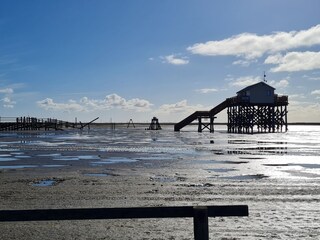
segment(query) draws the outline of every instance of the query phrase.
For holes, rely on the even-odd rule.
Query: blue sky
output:
[[[196,110],[208,110],[245,87],[263,79],[263,72],[266,72],[268,84],[276,88],[276,93],[289,95],[289,121],[320,122],[320,0],[301,1],[289,0],[232,0],[217,1],[195,0],[164,0],[160,1],[140,0],[98,0],[52,0],[0,0],[0,117],[28,116],[49,117],[72,121],[76,118],[82,121],[87,121],[99,116],[101,122],[117,121],[126,122],[131,118],[136,122],[149,122],[154,115],[161,121],[179,121]],[[226,122],[226,112],[218,114],[218,121]]]

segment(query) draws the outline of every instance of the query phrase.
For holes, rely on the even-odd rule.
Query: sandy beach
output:
[[[249,205],[249,217],[209,218],[210,239],[316,239],[320,237],[320,211],[319,207],[320,197],[318,164],[314,164],[311,172],[290,166],[294,164],[301,166],[306,163],[270,162],[266,165],[264,161],[269,158],[280,160],[284,157],[292,162],[291,152],[296,150],[287,142],[285,148],[286,154],[280,149],[276,149],[277,153],[261,154],[226,154],[233,149],[219,148],[219,139],[227,134],[222,132],[215,135],[192,133],[174,134],[165,129],[163,133],[135,132],[131,137],[130,143],[123,145],[128,138],[119,138],[129,130],[123,130],[120,135],[114,135],[109,143],[104,143],[99,134],[93,133],[78,135],[71,134],[63,137],[63,144],[61,136],[48,137],[30,136],[26,137],[23,142],[10,134],[2,138],[1,152],[2,156],[0,175],[0,205],[2,210],[19,209],[91,208],[110,207],[181,206],[244,204]],[[193,219],[142,219],[140,220],[106,220],[31,222],[1,222],[0,239],[193,239]],[[277,173],[272,176],[271,172],[283,172],[282,178]],[[170,144],[182,140],[171,149]],[[20,156],[17,160],[10,160],[11,156]],[[214,138],[215,144],[214,148],[209,140]],[[88,144],[95,142],[100,137],[99,144]],[[111,149],[104,149],[116,142]],[[265,167],[258,170],[257,164]],[[143,140],[141,134],[146,136]],[[182,146],[188,146],[182,150]],[[241,140],[236,136],[237,141]]]

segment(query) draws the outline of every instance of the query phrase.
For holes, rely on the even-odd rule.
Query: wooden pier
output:
[[[227,99],[209,111],[197,111],[181,121],[174,125],[174,130],[179,131],[184,127],[192,123],[193,121],[198,120],[198,132],[202,132],[204,129],[208,129],[210,132],[214,132],[214,120],[216,115],[225,109],[227,109],[228,118],[227,127],[229,133],[254,133],[256,128],[256,132],[261,133],[270,133],[288,131],[287,116],[288,96],[279,96],[273,93],[275,89],[264,82],[261,82],[247,87],[237,92],[237,96]],[[209,122],[204,120],[209,119]]]
[[[192,123],[194,120],[198,120],[198,132],[202,132],[204,129],[208,129],[209,131],[213,133],[214,131],[214,123],[215,115],[216,115],[229,106],[230,103],[228,99],[227,99],[221,103],[214,108],[209,111],[197,111],[192,114],[178,123],[174,125],[174,131],[179,131],[184,127]],[[209,123],[205,122],[208,118],[209,119]]]
[[[227,108],[228,120],[227,124],[229,133],[254,133],[254,127],[256,126],[258,133],[270,133],[288,131],[287,114],[288,96],[275,96],[274,104],[253,104],[249,103],[238,97],[236,97],[229,99],[230,103]]]
[[[98,119],[98,118],[95,119],[88,123],[84,124],[80,124],[76,123],[49,118],[45,118],[25,117],[1,117],[0,120],[0,131],[25,131],[46,130],[44,131],[53,130],[62,130],[68,128],[75,128],[82,129],[87,126],[89,127],[92,122]]]

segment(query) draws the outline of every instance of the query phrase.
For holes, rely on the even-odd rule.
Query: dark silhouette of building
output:
[[[146,129],[148,130],[160,130],[162,129],[157,118],[155,117],[153,117],[149,126],[150,127]]]
[[[209,129],[210,132],[214,132],[214,118],[218,113],[227,108],[228,120],[227,126],[230,133],[253,133],[255,125],[258,132],[280,132],[288,130],[287,123],[287,116],[288,96],[279,96],[274,93],[275,89],[264,82],[259,82],[238,91],[236,97],[228,98],[214,108],[209,111],[197,111],[173,126],[175,131],[180,131],[180,129],[198,119],[198,132],[201,132],[205,129]],[[209,123],[201,121],[204,119],[209,119]]]

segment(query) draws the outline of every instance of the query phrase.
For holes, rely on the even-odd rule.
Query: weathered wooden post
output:
[[[204,207],[200,206],[198,207],[193,207],[194,215],[193,219],[194,221],[194,239],[197,240],[209,240],[209,236],[208,217],[208,211],[207,207]]]
[[[127,125],[127,128],[131,127],[130,126],[131,123],[134,129],[135,127],[135,126],[132,119],[130,119]]]
[[[201,117],[198,117],[198,132],[202,132],[202,122],[201,119],[202,121]]]
[[[61,209],[45,209],[23,210],[0,210],[0,222],[31,221],[40,221],[73,220],[113,219],[120,219],[153,218],[189,218],[193,217],[194,225],[194,240],[209,240],[209,236],[208,217],[216,217],[249,216],[249,210],[247,205],[235,205],[233,206],[199,206],[191,207],[193,206],[171,207],[151,207],[129,208],[95,208]]]
[[[214,116],[210,116],[210,133],[214,133],[214,119],[215,117]]]

